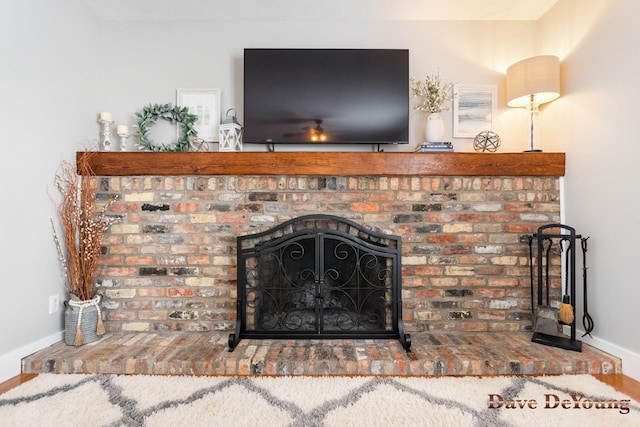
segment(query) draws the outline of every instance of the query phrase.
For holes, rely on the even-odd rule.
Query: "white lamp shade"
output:
[[[520,61],[512,65],[507,69],[506,82],[507,104],[511,107],[524,107],[528,106],[532,103],[541,104],[552,101],[560,96],[560,72],[559,57],[550,55],[543,55],[530,58]]]

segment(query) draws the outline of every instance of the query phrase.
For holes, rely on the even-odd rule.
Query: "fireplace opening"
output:
[[[298,338],[302,339],[321,338],[397,338],[408,352],[411,344],[410,336],[404,333],[402,319],[401,280],[401,237],[370,230],[351,221],[337,216],[319,214],[298,217],[261,233],[237,237],[237,320],[235,332],[229,336],[229,350],[233,351],[242,338]]]

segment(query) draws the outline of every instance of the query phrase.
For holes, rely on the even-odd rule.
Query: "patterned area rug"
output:
[[[0,396],[0,425],[5,426],[244,426],[440,426],[548,426],[570,425],[593,426],[640,426],[640,404],[589,375],[575,375],[540,377],[440,377],[428,378],[406,377],[195,377],[155,376],[120,376],[41,374],[36,378]]]

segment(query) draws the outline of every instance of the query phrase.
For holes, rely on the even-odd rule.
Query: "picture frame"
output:
[[[454,86],[453,115],[453,137],[460,138],[474,138],[478,133],[488,130],[493,130],[493,120],[496,115],[497,103],[497,85],[483,85],[457,84]]]
[[[196,89],[177,89],[176,94],[176,105],[182,107],[188,107],[190,113],[199,117],[194,127],[197,131],[197,137],[207,142],[217,142],[219,139],[219,129],[221,117],[221,91],[217,88],[200,88]]]

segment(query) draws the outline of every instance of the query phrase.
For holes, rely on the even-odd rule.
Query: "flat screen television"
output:
[[[244,142],[270,144],[307,144],[330,143],[359,144],[408,144],[409,126],[409,50],[395,49],[244,49]]]

